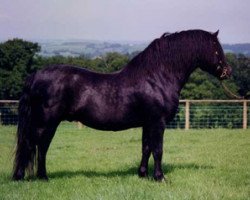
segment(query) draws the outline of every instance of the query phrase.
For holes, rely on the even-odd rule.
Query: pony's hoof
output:
[[[24,180],[24,174],[21,170],[21,172],[19,171],[15,173],[14,173],[12,177],[12,180],[15,181],[19,181]]]
[[[147,178],[148,176],[148,171],[145,169],[143,169],[139,168],[138,172],[138,176],[141,178]]]
[[[148,173],[144,172],[145,173],[139,172],[138,171],[138,176],[141,178],[148,178]]]
[[[154,178],[154,180],[158,182],[163,182],[161,183],[166,182],[167,182],[167,181],[163,174],[158,174],[160,175],[155,175]]]
[[[37,175],[37,178],[44,181],[48,181],[49,180],[47,176],[48,175]]]
[[[20,181],[24,180],[24,176],[17,175],[13,175],[12,178],[13,181]]]

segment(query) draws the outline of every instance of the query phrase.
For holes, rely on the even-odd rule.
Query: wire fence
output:
[[[203,128],[241,128],[246,129],[250,127],[250,114],[249,110],[250,106],[250,100],[180,100],[179,110],[173,121],[168,124],[167,127],[172,128],[183,128],[187,129],[194,128],[192,129]]]
[[[0,100],[0,125],[17,125],[18,121],[18,101],[12,100]]]
[[[241,128],[245,129],[250,128],[250,100],[180,100],[179,109],[175,117],[171,122],[167,124],[167,128],[190,129],[215,128],[231,128],[229,129],[237,128]],[[18,101],[4,100],[0,100],[0,126],[13,125],[17,125],[18,119]],[[78,124],[77,127],[81,128],[82,126]]]

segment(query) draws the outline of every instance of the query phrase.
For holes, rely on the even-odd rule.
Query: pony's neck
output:
[[[198,48],[187,49],[186,45],[180,42],[166,43],[161,39],[157,39],[151,43],[148,47],[131,61],[126,68],[129,71],[136,76],[136,75],[158,79],[157,77],[160,77],[160,80],[165,80],[165,84],[175,84],[180,92],[184,85],[187,81],[191,73],[197,68],[198,56],[199,55]]]
[[[195,57],[192,59],[190,56],[189,60],[184,61],[186,62],[179,62],[177,61],[173,63],[172,63],[171,67],[170,64],[168,62],[164,64],[165,68],[159,75],[160,76],[166,80],[165,82],[167,87],[170,85],[174,85],[177,93],[180,93],[184,85],[185,85],[193,71],[197,68],[197,65]]]

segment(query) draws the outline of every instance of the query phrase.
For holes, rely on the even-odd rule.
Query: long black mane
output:
[[[190,30],[188,31],[184,31],[166,35],[164,34],[159,38],[156,39],[149,44],[148,47],[131,60],[131,62],[127,65],[131,65],[134,67],[153,68],[153,70],[158,70],[157,68],[164,64],[168,64],[169,67],[173,66],[178,67],[179,63],[186,62],[186,59],[194,56],[194,52],[196,53],[197,49],[211,51],[208,47],[214,42],[211,40],[211,33],[200,30]],[[204,52],[205,54],[208,52]]]

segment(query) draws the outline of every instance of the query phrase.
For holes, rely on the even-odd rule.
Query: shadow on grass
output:
[[[64,178],[70,178],[80,176],[84,176],[89,178],[102,177],[112,178],[115,177],[125,177],[137,175],[137,173],[138,167],[133,166],[126,169],[124,169],[124,168],[120,170],[118,169],[114,171],[103,172],[97,171],[87,170],[67,171],[60,171],[48,173],[48,177],[51,179]],[[203,170],[212,169],[215,167],[209,166],[198,165],[191,163],[187,163],[189,164],[163,164],[163,171],[166,175],[176,170],[188,169],[189,170]],[[152,176],[153,166],[149,164],[149,175]]]

